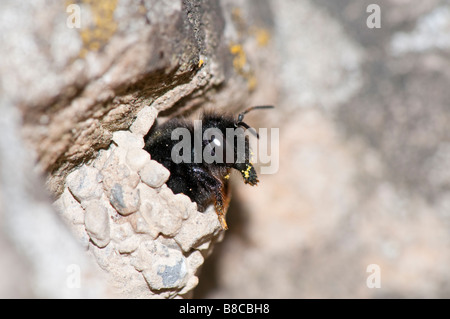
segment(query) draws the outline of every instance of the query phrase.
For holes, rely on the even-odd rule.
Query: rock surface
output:
[[[377,1],[381,15],[380,29],[367,26],[372,1],[274,0],[177,1],[89,0],[58,2],[39,0],[24,4],[8,0],[0,2],[0,111],[0,242],[0,297],[99,297],[160,298],[191,297],[196,285],[196,297],[240,298],[449,297],[448,253],[450,192],[448,88],[449,78],[449,5],[441,1]],[[226,110],[234,114],[250,105],[276,104],[275,111],[248,114],[247,122],[254,127],[279,128],[280,144],[272,146],[281,164],[275,174],[260,175],[258,188],[242,184],[238,176],[232,176],[233,198],[227,218],[230,230],[224,233],[212,208],[201,214],[185,195],[174,195],[164,183],[169,174],[142,149],[145,135],[155,122],[179,115],[195,118],[202,109]],[[381,270],[381,289],[368,286],[369,268]],[[45,183],[52,198],[42,193]],[[77,28],[76,9],[81,13]],[[36,173],[44,175],[45,181],[39,180]]]
[[[257,189],[236,183],[234,199],[228,214],[230,230],[222,243],[205,263],[196,296],[211,298],[415,298],[448,298],[450,278],[445,266],[450,260],[446,247],[449,240],[449,211],[448,138],[450,132],[448,107],[449,95],[449,78],[448,3],[437,1],[307,1],[270,1],[275,27],[274,38],[277,43],[277,66],[272,72],[272,81],[281,93],[277,102],[277,113],[261,119],[265,126],[280,128],[280,168],[276,174],[263,176]],[[379,4],[381,19],[380,28],[369,28],[366,23],[372,11],[367,9],[370,4]],[[367,283],[373,273],[369,265],[379,265],[380,288],[372,288]],[[254,11],[248,10],[246,17],[252,16]]]
[[[2,111],[13,105],[21,112],[20,121],[12,116],[6,118],[20,125],[24,143],[30,147],[38,165],[35,170],[46,174],[46,186],[56,199],[54,206],[73,234],[109,276],[112,284],[124,297],[172,297],[191,294],[198,281],[196,275],[204,259],[197,256],[199,241],[188,244],[174,239],[185,223],[199,222],[189,216],[198,210],[185,196],[175,196],[164,184],[170,173],[142,149],[145,135],[153,124],[158,114],[167,115],[198,108],[204,102],[215,105],[215,92],[233,92],[248,80],[236,75],[225,35],[225,13],[231,9],[215,1],[118,1],[114,0],[49,3],[43,0],[21,6],[10,0],[0,3],[0,26],[4,29],[0,51],[4,58],[0,62]],[[193,235],[204,239],[201,243],[216,241],[220,226],[216,218],[210,227],[195,231]],[[236,100],[241,106],[251,90],[244,90]],[[144,267],[133,267],[144,261],[152,261]],[[211,220],[208,213],[205,220]]]

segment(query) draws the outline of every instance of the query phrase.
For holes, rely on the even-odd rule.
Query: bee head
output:
[[[247,166],[251,161],[249,141],[244,130],[248,130],[258,138],[260,137],[256,131],[243,121],[245,114],[255,109],[264,109],[273,108],[273,106],[254,106],[238,114],[237,118],[224,114],[220,114],[212,112],[208,112],[204,114],[202,119],[203,141],[203,148],[208,147],[209,153],[208,153],[218,166],[224,166],[234,168],[240,171],[244,177],[245,181],[255,185],[256,181],[256,174],[252,166]],[[228,135],[231,131],[232,135]]]

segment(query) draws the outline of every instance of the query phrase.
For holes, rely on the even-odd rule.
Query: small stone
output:
[[[110,156],[112,151],[111,148],[107,150],[103,150],[105,149],[99,151],[97,158],[96,157],[92,164],[94,168],[98,169],[100,171],[103,167]]]
[[[132,148],[128,150],[126,157],[126,161],[127,163],[133,170],[138,171],[144,167],[150,160],[150,154],[141,148]]]
[[[192,289],[193,289],[198,285],[199,281],[198,277],[194,275],[194,276],[189,277],[189,278],[185,286],[181,291],[180,289],[179,295],[183,295],[185,294],[192,293]]]
[[[170,210],[166,207],[162,206],[159,201],[150,202],[146,200],[141,207],[140,211],[143,217],[151,229],[155,229],[159,232],[165,235],[170,237],[175,236],[181,227],[182,223],[182,217],[181,212],[177,211]]]
[[[210,248],[211,242],[209,241],[208,241],[204,242],[204,243],[197,246],[196,247],[197,250],[202,251],[206,251]]]
[[[121,154],[118,154],[122,149],[113,144],[111,144],[109,149],[104,153],[103,152],[102,157],[98,165],[98,166],[102,168],[98,169],[101,171],[105,171],[109,172],[110,170],[118,165],[122,157]]]
[[[121,219],[121,223],[113,223],[112,232],[112,240],[118,243],[122,242],[128,239],[129,238],[134,236],[134,232],[133,228],[130,223],[126,222],[125,223],[125,219]]]
[[[148,234],[154,239],[156,239],[159,234],[159,230],[154,227],[154,225],[149,225],[146,221],[142,216],[140,212],[131,215],[130,218],[130,223],[132,226],[134,231],[139,234]]]
[[[191,213],[188,219],[184,223],[174,238],[181,248],[186,252],[209,241],[223,229],[218,221],[217,214],[212,206],[203,213],[197,212]]]
[[[124,185],[123,186],[117,183],[110,189],[110,203],[120,214],[124,216],[129,215],[135,212],[139,209],[140,201],[139,190],[131,188],[130,186]]]
[[[133,252],[137,249],[139,245],[139,241],[138,239],[134,237],[131,237],[121,242],[117,245],[117,250],[122,254],[129,254]]]
[[[136,119],[130,128],[130,131],[138,135],[144,136],[149,131],[155,120],[157,115],[157,113],[156,109],[150,106],[147,106],[142,109],[137,115]]]
[[[142,149],[144,146],[144,141],[142,137],[133,133],[129,131],[117,131],[113,133],[113,137],[112,139],[119,147],[127,149],[134,148],[138,148]]]
[[[120,183],[121,185],[128,186],[135,189],[140,182],[140,176],[135,172],[130,170],[127,165],[123,164],[118,164],[117,166],[108,168],[108,170],[101,171],[103,182],[103,188],[109,192],[115,185],[115,184]]]
[[[102,177],[103,183],[105,190],[109,190],[119,181],[122,185],[125,179],[128,179],[131,173],[130,168],[124,164],[124,160],[126,155],[126,150],[118,147],[113,151],[100,172]]]
[[[103,192],[102,188],[99,181],[99,173],[95,168],[84,165],[80,168],[76,170],[69,175],[66,180],[67,185],[69,189],[75,198],[80,202],[100,198]]]
[[[132,264],[138,271],[141,271],[148,285],[154,290],[181,288],[186,285],[188,272],[187,261],[180,250],[172,248],[158,241],[146,242],[142,243],[133,257]]]
[[[141,180],[139,174],[135,172],[131,172],[131,174],[127,177],[129,178],[124,179],[123,183],[134,189],[135,188],[138,186]]]
[[[191,199],[187,196],[183,194],[175,194],[177,195],[173,195],[173,197],[169,202],[169,206],[172,210],[176,210],[180,212],[181,216],[183,219],[187,219],[189,216],[191,212],[197,212],[197,204],[191,201]]]
[[[108,245],[110,241],[110,225],[108,212],[106,206],[102,205],[100,201],[92,201],[87,204],[86,208],[85,219],[85,227],[87,232],[89,236],[96,246],[102,248]]]
[[[185,258],[181,256],[181,258],[177,259],[175,265],[169,265],[165,264],[157,266],[157,275],[161,277],[163,286],[159,289],[163,288],[166,289],[171,288],[175,288],[180,287],[185,278],[187,273],[187,269],[186,265]],[[147,278],[148,276],[148,272],[144,270],[144,277],[149,284],[151,284]],[[151,274],[154,275],[154,273]]]
[[[152,160],[144,166],[139,172],[142,181],[149,186],[155,188],[161,187],[165,183],[169,177],[170,173],[164,166],[159,163]]]
[[[112,266],[119,263],[119,261],[120,255],[116,253],[114,246],[115,245],[107,245],[106,247],[102,248],[97,246],[94,242],[89,242],[88,252],[94,256],[96,261],[101,268],[109,272],[111,270],[111,266]]]
[[[136,233],[144,234],[148,234],[155,238],[159,235],[159,229],[156,228],[154,224],[148,224],[146,220],[143,217],[140,211],[137,212],[129,217],[130,223]],[[141,212],[145,202],[150,202],[150,203],[158,201],[158,195],[156,190],[150,187],[143,183],[140,183],[137,188],[139,190],[141,201],[141,208],[140,206]]]
[[[197,250],[194,250],[189,256],[187,259],[188,260],[189,270],[194,274],[196,273],[198,269],[204,262],[204,258],[202,254]]]
[[[76,200],[68,189],[69,188],[65,188],[65,190],[54,204],[54,206],[56,209],[66,221],[73,225],[84,225],[84,210],[78,201]]]
[[[158,191],[151,187],[143,183],[140,183],[137,188],[140,192],[140,196],[142,200],[142,201],[147,200],[151,202],[157,200],[159,196],[158,195]]]
[[[174,196],[175,196],[173,192],[168,186],[164,184],[158,190],[159,197],[164,201],[169,202],[172,200],[173,200]]]

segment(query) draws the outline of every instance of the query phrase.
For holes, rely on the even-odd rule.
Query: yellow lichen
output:
[[[270,39],[270,34],[268,30],[263,28],[254,28],[253,31],[254,34],[258,45],[261,47],[265,46],[269,43]]]
[[[239,44],[232,44],[230,47],[230,52],[234,55],[233,64],[234,68],[239,72],[243,71],[247,61],[246,55],[241,45]]]
[[[250,68],[247,61],[247,56],[241,44],[231,43],[229,49],[230,53],[234,55],[233,62],[233,66],[237,73],[244,77],[247,81],[249,91],[253,90],[256,86],[257,82],[252,70]]]
[[[238,32],[244,32],[246,25],[245,21],[242,16],[242,12],[240,8],[236,7],[234,7],[231,12],[231,16],[234,23],[237,27]]]
[[[247,78],[248,84],[248,89],[251,91],[255,89],[257,85],[257,79],[255,75],[251,73]]]
[[[237,43],[231,43],[229,47],[231,55],[233,53],[233,65],[236,72],[246,79],[248,84],[248,89],[251,91],[257,87],[257,78],[251,66],[248,62],[248,59],[242,43],[249,37],[255,38],[257,45],[261,47],[268,45],[270,38],[270,33],[266,28],[256,27],[250,27],[248,26],[240,8],[237,7],[232,9],[231,16],[237,32],[238,38]]]
[[[92,18],[92,22],[89,26],[82,22],[82,28],[80,31],[80,36],[83,43],[83,47],[78,54],[83,58],[90,51],[96,52],[100,50],[108,43],[110,39],[115,33],[117,29],[117,23],[114,19],[114,12],[117,6],[118,0],[104,0],[100,1],[90,0],[82,0],[76,2],[85,8],[90,8]],[[66,5],[72,4],[76,1],[66,1]]]

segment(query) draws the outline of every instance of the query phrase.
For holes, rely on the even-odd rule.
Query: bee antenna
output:
[[[249,125],[244,122],[239,122],[238,121],[237,126],[241,126],[245,128],[245,129],[249,129],[251,133],[252,132],[259,140],[259,135],[254,128],[250,127]]]
[[[274,108],[274,106],[268,105],[264,105],[262,106],[254,106],[247,109],[239,114],[238,117],[237,121],[238,123],[242,123],[243,120],[245,115],[246,114],[251,111],[257,109],[269,109]]]

